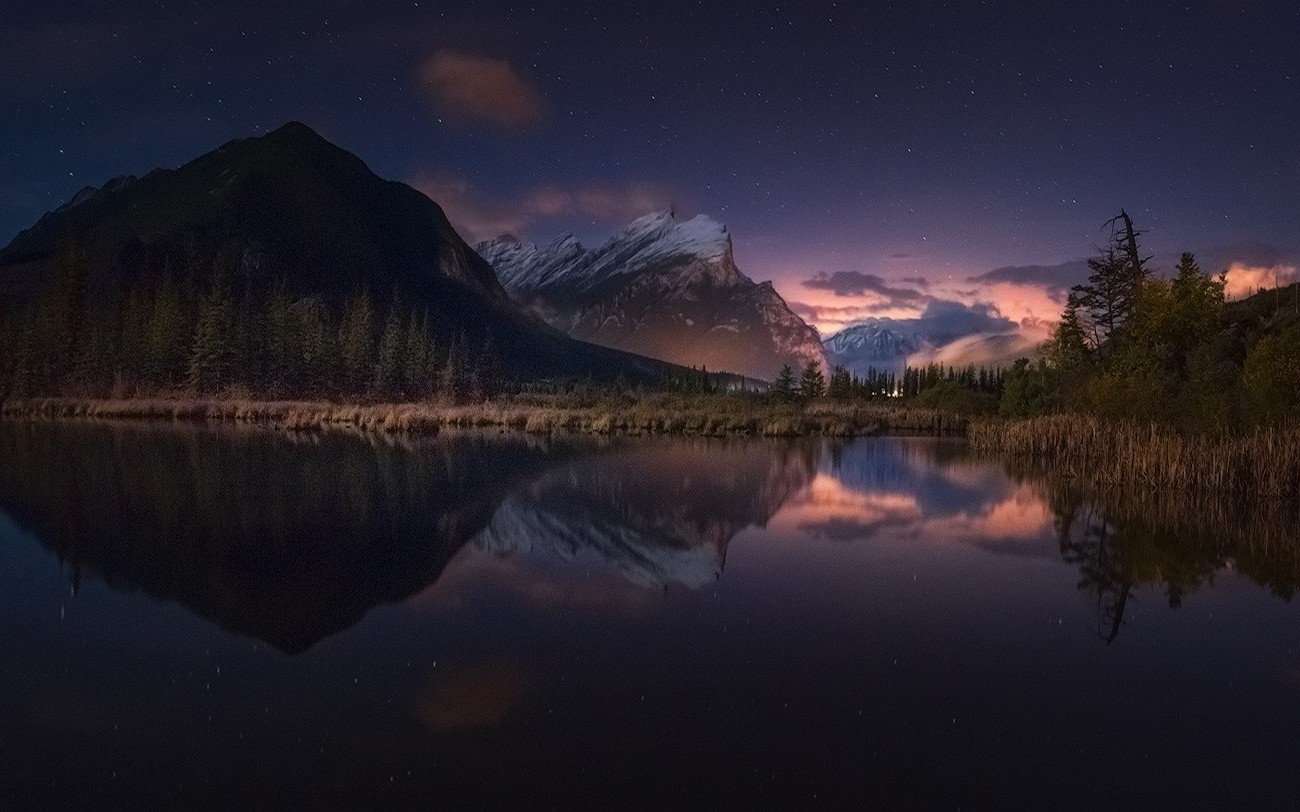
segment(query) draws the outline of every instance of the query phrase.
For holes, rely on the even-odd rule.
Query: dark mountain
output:
[[[330,143],[296,121],[264,136],[232,141],[176,170],[157,169],[140,178],[122,177],[95,189],[88,188],[20,234],[0,252],[0,312],[21,305],[51,285],[61,256],[75,249],[84,259],[86,292],[92,300],[107,306],[143,277],[169,276],[187,290],[205,290],[214,274],[222,274],[236,293],[285,286],[294,296],[317,297],[334,307],[364,287],[382,309],[396,291],[404,302],[428,306],[433,337],[445,342],[461,335],[468,347],[491,341],[512,374],[650,378],[663,374],[666,365],[574,341],[530,316],[512,303],[488,265],[458,236],[437,204],[407,185],[377,178],[360,159]]]
[[[552,325],[577,338],[689,366],[701,366],[771,380],[785,363],[798,368],[812,360],[826,367],[818,332],[793,313],[769,282],[755,283],[737,269],[727,228],[703,215],[680,221],[670,212],[660,212],[640,218],[597,249],[587,249],[569,235],[542,247],[505,237],[477,245],[479,252],[491,263],[509,294]]]

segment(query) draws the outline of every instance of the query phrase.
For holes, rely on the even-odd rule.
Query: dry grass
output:
[[[1073,478],[1097,488],[1134,487],[1191,491],[1212,494],[1239,494],[1272,499],[1300,499],[1300,430],[1263,429],[1246,435],[1186,435],[1165,427],[1128,422],[1112,423],[1079,416],[1059,415],[1016,421],[980,421],[969,426],[968,435],[975,450],[999,453],[1049,464],[1053,473]]]
[[[967,419],[932,410],[894,407],[883,404],[852,404],[823,401],[806,404],[773,402],[755,396],[642,394],[587,397],[564,396],[518,396],[464,405],[434,402],[360,404],[356,403],[251,400],[244,398],[169,398],[98,400],[53,398],[11,401],[0,404],[0,414],[11,417],[55,419],[90,419],[235,422],[267,425],[294,431],[346,428],[382,432],[431,433],[445,427],[499,427],[540,434],[575,432],[598,434],[658,434],[786,436],[812,435],[859,436],[892,433],[960,434],[966,430]]]

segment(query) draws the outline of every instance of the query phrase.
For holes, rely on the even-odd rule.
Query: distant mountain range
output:
[[[872,368],[881,372],[900,372],[906,365],[919,366],[934,363],[950,366],[1007,366],[1017,358],[1035,354],[1036,342],[1018,331],[1014,322],[989,313],[973,312],[953,303],[932,303],[921,316],[908,319],[872,318],[846,328],[826,339],[824,345],[830,364],[843,366],[855,374],[862,375]],[[950,304],[954,312],[947,312]]]
[[[305,125],[292,122],[266,135],[232,141],[175,170],[157,169],[140,178],[123,177],[83,191],[15,237],[0,253],[0,312],[27,304],[55,278],[61,254],[73,248],[84,253],[88,294],[107,309],[141,278],[165,276],[177,280],[182,290],[205,290],[216,271],[224,273],[236,292],[285,286],[293,296],[318,298],[336,305],[364,288],[382,306],[398,291],[405,302],[428,306],[433,336],[443,346],[456,337],[472,348],[490,341],[512,377],[577,376],[601,379],[654,380],[673,371],[667,364],[573,339],[537,320],[511,301],[490,266],[460,238],[436,203],[408,185],[379,178],[358,158],[328,142]]]
[[[724,226],[703,215],[684,221],[670,212],[658,212],[638,219],[598,248],[588,250],[570,235],[540,246],[506,236],[477,245],[478,252],[491,264],[509,296],[552,325],[577,338],[689,366],[701,366],[771,380],[785,363],[797,368],[813,360],[825,367],[826,360],[817,331],[793,313],[769,282],[755,283],[735,266],[731,237]]]

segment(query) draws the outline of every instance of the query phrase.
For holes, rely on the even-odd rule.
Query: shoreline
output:
[[[433,434],[444,428],[502,428],[531,434],[572,433],[605,434],[792,437],[799,436],[878,436],[886,434],[915,434],[937,436],[966,436],[970,419],[930,409],[828,401],[823,403],[776,403],[750,397],[723,395],[686,396],[654,394],[589,397],[557,396],[513,396],[468,405],[434,401],[356,404],[324,401],[168,397],[117,399],[38,398],[0,402],[0,417],[8,419],[70,420],[122,420],[256,424],[294,432],[345,429],[392,433]]]
[[[975,421],[966,435],[976,453],[997,453],[1017,464],[1028,464],[1097,489],[1131,488],[1149,492],[1165,491],[1243,497],[1254,499],[1300,501],[1300,428],[1262,427],[1245,434],[1186,434],[1155,423],[1108,422],[1080,415],[1059,414],[1014,420]]]

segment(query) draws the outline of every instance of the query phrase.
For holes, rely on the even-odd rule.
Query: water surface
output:
[[[838,441],[536,438],[519,435],[444,435],[423,440],[175,426],[0,423],[0,796],[26,807],[86,802],[352,805],[511,802],[533,805],[855,801],[902,805],[1294,805],[1300,782],[1300,610],[1293,599],[1300,557],[1285,533],[1235,535],[1232,523],[1073,493],[1067,485],[971,457],[961,440],[891,438]]]

